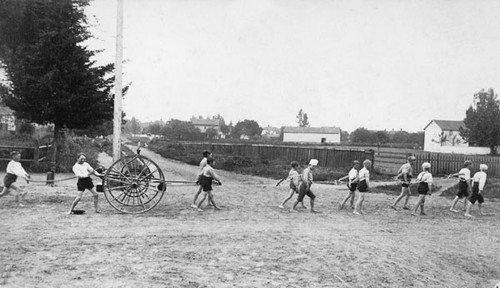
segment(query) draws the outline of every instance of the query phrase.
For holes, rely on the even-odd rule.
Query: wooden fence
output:
[[[5,146],[0,146],[0,161],[10,161],[11,159],[10,152],[15,150],[21,152],[21,162],[32,162],[36,164],[41,161],[47,158],[48,152],[52,145],[39,145],[41,146],[29,147]]]
[[[224,154],[229,154],[254,158],[259,157],[264,160],[285,159],[288,161],[297,161],[302,164],[307,164],[310,159],[317,159],[320,166],[336,168],[349,168],[352,164],[353,159],[361,162],[368,159],[374,162],[374,154],[373,150],[355,149],[343,149],[328,147],[311,147],[289,146],[283,146],[256,144],[244,144],[208,143],[183,143],[184,146],[200,151],[205,150],[210,150],[215,154],[219,153]]]

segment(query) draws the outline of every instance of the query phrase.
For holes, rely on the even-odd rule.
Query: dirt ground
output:
[[[224,185],[214,187],[215,200],[224,210],[197,212],[189,207],[197,186],[169,186],[160,204],[146,214],[134,215],[122,214],[112,208],[101,194],[100,200],[101,214],[93,213],[91,197],[88,193],[78,207],[87,211],[84,215],[65,215],[76,193],[76,179],[60,182],[54,188],[38,183],[27,184],[26,207],[16,208],[13,195],[0,199],[0,286],[11,287],[465,287],[493,287],[500,279],[500,202],[485,202],[486,216],[470,219],[448,211],[450,200],[435,194],[427,199],[428,216],[411,217],[408,211],[394,211],[387,206],[395,197],[383,194],[369,194],[366,201],[366,216],[355,216],[350,209],[339,211],[337,207],[347,190],[345,186],[314,185],[318,214],[289,212],[292,202],[283,211],[277,206],[288,193],[287,183],[275,188],[275,180],[218,171]],[[170,180],[194,180],[197,167],[164,159],[144,148],[142,153],[157,162]],[[44,180],[46,175],[32,175],[33,180]],[[58,174],[56,180],[73,175]],[[109,166],[109,159],[102,157],[105,166]],[[449,182],[438,179],[445,187]],[[412,197],[409,203],[415,203],[417,197]]]

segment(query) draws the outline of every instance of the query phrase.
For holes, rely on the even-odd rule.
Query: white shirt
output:
[[[297,187],[299,186],[300,182],[300,175],[297,170],[293,169],[292,168],[289,172],[288,179]]]
[[[358,170],[357,170],[354,168],[353,168],[349,171],[348,175],[349,179],[349,184],[358,182]]]
[[[486,182],[487,176],[487,175],[485,172],[481,171],[477,172],[476,172],[473,177],[473,182],[479,182],[479,189],[481,192],[484,188]]]
[[[25,179],[28,179],[28,173],[25,171],[20,162],[12,160],[8,163],[6,170],[7,173],[13,174]]]
[[[410,163],[406,163],[402,165],[399,170],[398,174],[404,174],[402,173],[412,176],[412,167]]]
[[[301,180],[307,185],[311,185],[313,182],[313,175],[312,171],[310,167],[308,167],[304,169],[302,173]]]
[[[94,170],[87,162],[82,162],[84,163],[80,164],[77,162],[73,167],[72,169],[75,175],[79,178],[86,178],[90,177],[90,174],[92,174]]]
[[[369,170],[364,167],[359,171],[358,177],[360,182],[364,180],[365,180],[367,185],[369,184],[369,180],[370,176]]]
[[[428,184],[432,184],[433,180],[432,174],[431,173],[427,171],[422,171],[417,177],[417,182],[423,182]]]
[[[207,158],[205,157],[200,161],[199,166],[199,171],[198,173],[200,176],[203,170],[203,168],[207,166]]]
[[[210,177],[218,181],[220,181],[218,176],[215,172],[213,168],[209,165],[208,164],[203,168],[202,173],[202,175],[206,177]]]
[[[471,178],[471,173],[469,169],[467,168],[462,168],[459,172],[459,174],[458,179],[462,181],[469,181]]]

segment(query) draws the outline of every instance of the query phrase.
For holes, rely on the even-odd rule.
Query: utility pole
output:
[[[113,160],[116,161],[121,158],[121,135],[122,113],[122,68],[123,46],[123,0],[117,0],[117,21],[116,44],[115,74],[115,88],[114,111],[113,139]]]

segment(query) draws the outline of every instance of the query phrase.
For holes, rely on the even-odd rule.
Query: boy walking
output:
[[[359,181],[358,176],[359,162],[358,160],[354,160],[352,164],[353,165],[347,176],[342,177],[337,181],[342,181],[346,179],[348,179],[347,188],[348,186],[349,191],[348,193],[340,204],[339,209],[343,209],[346,202],[350,199],[350,206],[353,210],[354,208],[354,204],[355,192],[357,188],[358,182]]]
[[[291,199],[295,193],[298,193],[298,191],[301,179],[298,169],[299,163],[296,161],[292,161],[290,165],[291,165],[291,170],[290,170],[287,178],[290,182],[289,187],[290,188],[289,195],[282,202],[279,206],[279,208],[284,209],[284,207],[285,203]],[[305,208],[303,205],[303,202],[302,205]]]
[[[471,189],[471,179],[470,175],[471,175],[470,167],[473,161],[467,160],[464,163],[464,167],[457,173],[449,175],[448,178],[454,177],[458,177],[459,181],[459,190],[455,199],[454,199],[450,208],[450,211],[455,212],[460,212],[454,208],[460,199],[464,198],[464,208],[466,208],[468,202],[467,198]]]
[[[97,176],[104,176],[96,171],[86,162],[86,157],[84,153],[80,153],[75,164],[72,169],[74,173],[78,179],[77,184],[77,188],[78,192],[77,196],[73,202],[69,211],[68,210],[68,214],[72,214],[73,210],[80,201],[82,199],[83,193],[87,190],[91,192],[93,196],[94,200],[94,208],[96,213],[99,213],[98,204],[98,195],[95,189],[90,175],[93,174]]]
[[[299,186],[299,194],[297,199],[293,206],[292,210],[297,211],[296,207],[298,203],[302,203],[306,194],[310,199],[311,213],[318,213],[314,209],[314,205],[315,195],[311,190],[311,186],[313,183],[313,172],[320,161],[315,159],[311,159],[307,168],[305,168],[302,174],[301,178],[301,182]]]
[[[4,186],[2,191],[0,194],[0,198],[4,196],[9,194],[11,190],[16,191],[15,199],[18,206],[23,207],[22,200],[26,194],[21,187],[16,184],[17,177],[24,178],[28,184],[29,182],[30,175],[25,171],[20,162],[21,156],[20,152],[16,151],[12,151],[10,154],[12,159],[8,164],[6,170],[6,174],[3,180]]]
[[[360,195],[356,203],[355,209],[353,213],[353,214],[358,215],[362,215],[364,214],[362,210],[363,208],[363,203],[365,199],[365,195],[366,193],[369,189],[370,175],[369,170],[372,164],[370,160],[366,159],[363,163],[363,168],[359,171],[358,175],[359,179],[358,190]]]
[[[420,215],[426,215],[424,211],[424,208],[425,198],[427,194],[430,194],[431,190],[432,180],[433,182],[432,174],[429,172],[431,167],[431,163],[426,162],[422,164],[422,172],[418,175],[417,180],[419,184],[418,188],[418,192],[419,196],[417,204],[415,205],[413,213],[410,215],[415,216],[418,209],[419,206],[421,209]]]
[[[203,198],[199,202],[197,206],[198,211],[202,212],[201,206],[207,197],[208,195],[208,203],[211,203],[216,210],[222,210],[215,203],[213,199],[212,188],[212,180],[216,180],[220,186],[222,184],[211,165],[214,163],[214,159],[211,157],[207,157],[207,164],[203,169],[201,173],[200,182],[203,193]]]
[[[212,153],[210,151],[206,150],[202,152],[203,158],[200,162],[199,165],[199,171],[198,171],[196,183],[200,185],[198,190],[194,197],[191,207],[192,208],[198,208],[197,204],[196,203],[197,200],[202,191],[202,187],[200,182],[203,169],[207,166],[207,159],[209,156],[210,158]]]
[[[416,160],[416,156],[409,156],[406,163],[401,166],[398,172],[398,176],[394,177],[401,180],[401,194],[395,199],[394,204],[390,206],[392,209],[397,210],[396,207],[399,201],[406,197],[403,209],[409,210],[408,203],[410,196],[411,192],[409,187],[411,182],[412,174],[412,166]]]
[[[478,203],[479,215],[484,215],[482,212],[482,203],[484,203],[483,191],[486,181],[487,176],[486,172],[489,167],[485,164],[480,164],[480,171],[475,173],[473,177],[472,194],[470,201],[467,205],[466,210],[465,216],[470,217],[474,217],[470,213],[471,207],[475,204],[476,200]]]

